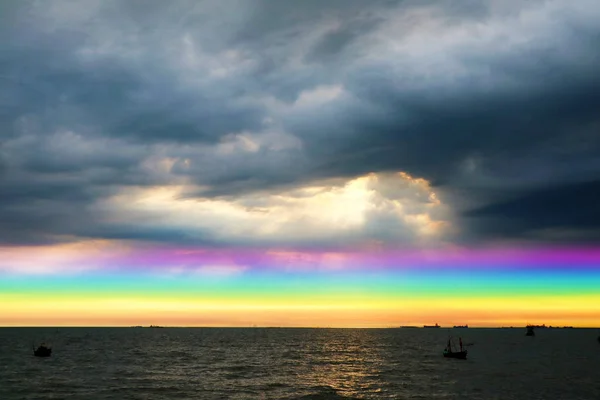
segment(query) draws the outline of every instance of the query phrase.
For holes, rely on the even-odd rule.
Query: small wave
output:
[[[233,365],[235,366],[231,366],[225,367],[222,369],[230,373],[242,373],[249,372],[255,369],[254,368],[254,367],[247,365]]]
[[[276,382],[271,382],[273,383],[268,383],[262,386],[261,388],[265,390],[268,390],[277,389],[289,387],[289,385],[284,383]]]
[[[359,398],[347,397],[339,394],[339,390],[330,386],[324,385],[326,386],[315,386],[308,389],[314,391],[314,393],[309,393],[293,399],[300,400],[316,400],[339,399],[348,399],[350,400]]]

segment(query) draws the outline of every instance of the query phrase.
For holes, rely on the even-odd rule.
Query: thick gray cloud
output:
[[[431,182],[440,199],[454,210],[461,233],[455,240],[549,239],[548,232],[569,231],[564,240],[595,241],[600,228],[582,216],[598,214],[597,203],[580,198],[593,194],[600,175],[600,82],[599,7],[594,1],[470,1],[466,2],[380,1],[209,1],[151,2],[89,1],[70,4],[58,1],[4,1],[0,8],[0,243],[33,243],[81,237],[126,238],[144,240],[185,240],[217,245],[210,232],[194,235],[171,227],[141,228],[110,220],[110,210],[97,211],[103,200],[135,188],[185,184],[194,186],[183,197],[235,199],[249,194],[281,191],[329,178],[351,179],[372,172],[403,171]],[[385,214],[372,214],[367,237],[379,239],[392,236]]]

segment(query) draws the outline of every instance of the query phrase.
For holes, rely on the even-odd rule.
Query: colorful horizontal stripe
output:
[[[427,324],[485,326],[523,325],[529,323],[553,325],[600,326],[600,250],[594,248],[564,249],[451,249],[375,252],[251,249],[240,250],[127,247],[104,244],[104,252],[81,246],[74,251],[57,246],[37,249],[49,256],[47,264],[32,248],[0,250],[0,302],[2,306],[0,325],[11,326],[51,325],[56,326],[117,326],[126,325],[231,326],[335,326],[380,327]]]

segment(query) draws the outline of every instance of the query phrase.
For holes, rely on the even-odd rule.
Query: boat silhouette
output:
[[[526,328],[527,330],[525,335],[528,336],[535,336],[534,328],[535,327],[531,325],[527,325]]]
[[[39,357],[50,357],[52,352],[52,351],[51,347],[47,346],[46,344],[42,343],[37,349],[33,346],[32,345],[33,348],[34,356]]]
[[[444,349],[443,356],[446,358],[450,358],[461,359],[466,360],[467,356],[467,350],[463,348],[462,342],[462,338],[459,338],[460,347],[460,351],[454,351],[452,347],[452,342],[451,337],[449,337],[446,348]]]

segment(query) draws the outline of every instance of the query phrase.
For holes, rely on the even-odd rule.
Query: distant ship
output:
[[[405,325],[399,327],[404,329],[408,328],[418,328],[417,326]]]
[[[468,325],[455,325],[457,326],[453,326],[453,328],[468,328]]]
[[[544,329],[548,328],[545,324],[539,325],[533,325],[529,324],[528,326],[527,324],[527,328]]]
[[[440,327],[437,323],[434,325],[424,325],[423,328],[440,328]]]

